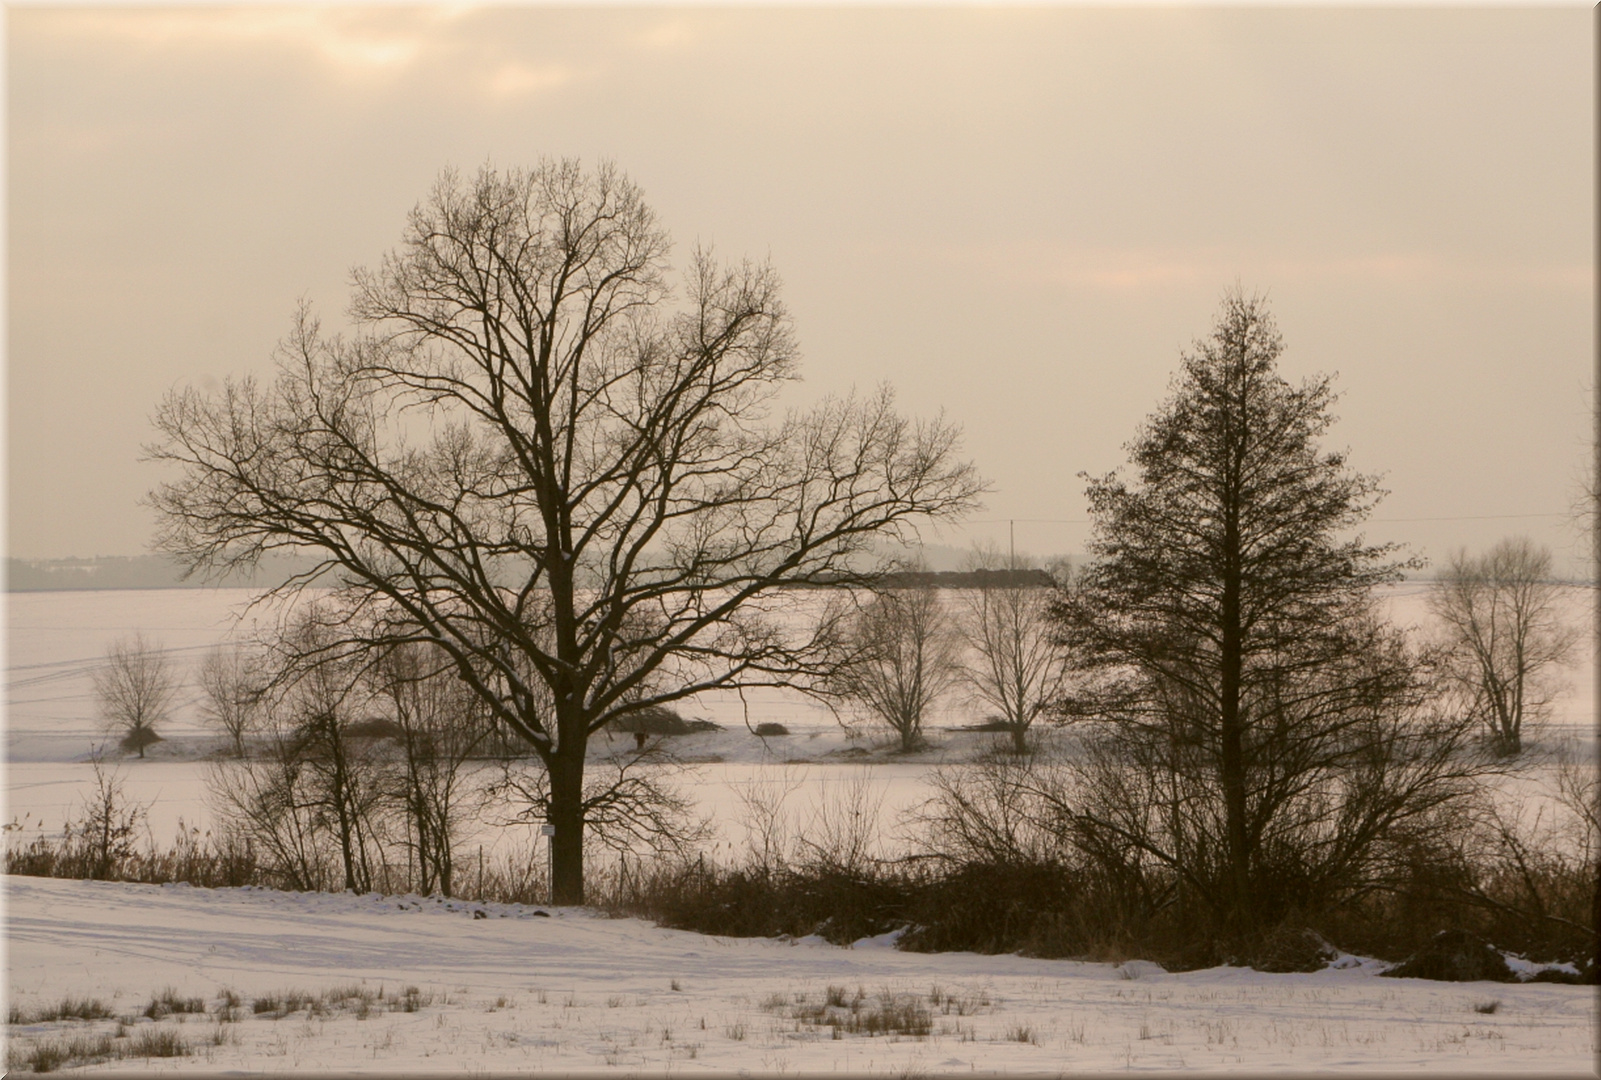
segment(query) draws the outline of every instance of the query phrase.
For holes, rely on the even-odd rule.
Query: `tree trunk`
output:
[[[1241,687],[1243,672],[1243,632],[1241,622],[1241,582],[1238,507],[1230,505],[1225,512],[1225,562],[1221,609],[1220,686],[1220,731],[1221,775],[1226,821],[1229,885],[1232,902],[1231,921],[1240,932],[1248,930],[1254,920],[1250,878],[1250,855],[1246,823],[1246,787]]]
[[[580,740],[575,746],[564,743],[549,762],[550,786],[549,823],[556,829],[552,841],[552,902],[559,906],[584,904],[584,888],[582,799],[584,746]]]

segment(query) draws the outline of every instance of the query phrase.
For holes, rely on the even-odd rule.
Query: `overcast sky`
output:
[[[140,553],[154,529],[140,500],[162,472],[139,459],[154,405],[173,384],[264,371],[300,297],[341,322],[351,268],[378,261],[443,166],[530,165],[543,155],[614,159],[642,187],[683,254],[698,242],[774,263],[797,324],[806,381],[796,399],[889,381],[911,414],[945,413],[965,428],[965,450],[995,487],[976,523],[941,537],[956,545],[1016,528],[1020,550],[1080,552],[1087,532],[1081,473],[1116,469],[1138,424],[1161,401],[1182,350],[1208,330],[1226,288],[1266,291],[1286,341],[1285,374],[1336,372],[1343,393],[1332,438],[1362,471],[1384,472],[1390,493],[1367,532],[1434,557],[1522,532],[1550,545],[1571,566],[1580,546],[1566,519],[1590,442],[1594,359],[1594,28],[1589,8],[1532,9],[674,8],[8,8],[7,545],[17,557]]]

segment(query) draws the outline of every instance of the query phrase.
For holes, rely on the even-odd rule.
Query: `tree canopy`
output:
[[[304,308],[279,352],[277,380],[232,379],[217,393],[177,389],[157,409],[154,456],[179,470],[151,496],[163,523],[159,545],[197,572],[228,571],[279,550],[315,554],[338,588],[321,606],[338,647],[381,651],[413,640],[433,643],[494,717],[533,748],[548,769],[556,901],[581,903],[583,814],[606,795],[584,788],[587,738],[611,719],[711,688],[804,679],[828,630],[798,635],[771,616],[782,586],[860,580],[874,541],[971,508],[983,485],[956,453],[957,429],[941,420],[914,423],[896,414],[890,393],[828,400],[814,410],[770,418],[774,394],[797,374],[797,345],[774,271],[748,262],[728,266],[697,250],[676,283],[668,265],[669,241],[639,189],[614,167],[548,161],[529,171],[484,169],[468,181],[448,171],[410,217],[400,248],[353,278],[354,336],[328,335]]]
[[[1099,803],[1089,802],[1077,822],[1090,843],[1153,860],[1174,876],[1179,888],[1243,930],[1285,904],[1322,898],[1350,883],[1412,824],[1460,793],[1453,752],[1461,729],[1422,718],[1424,669],[1414,651],[1372,611],[1372,590],[1408,566],[1392,545],[1368,543],[1356,530],[1381,495],[1377,478],[1352,471],[1344,453],[1321,447],[1333,420],[1331,380],[1319,375],[1294,386],[1277,372],[1283,343],[1262,298],[1227,295],[1212,334],[1184,357],[1171,394],[1128,446],[1135,478],[1114,474],[1089,480],[1093,559],[1058,608],[1063,634],[1088,682],[1067,704],[1070,717],[1110,723],[1117,751],[1105,756]]]

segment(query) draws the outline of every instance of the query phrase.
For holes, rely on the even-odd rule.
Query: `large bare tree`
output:
[[[198,572],[225,572],[278,549],[316,552],[338,588],[328,603],[351,646],[430,641],[498,721],[526,741],[547,768],[556,902],[583,902],[584,754],[590,735],[613,718],[719,686],[785,683],[809,676],[827,632],[797,633],[774,617],[784,586],[860,580],[873,542],[972,507],[982,483],[955,455],[957,432],[945,422],[912,423],[896,414],[889,394],[828,401],[811,411],[769,421],[774,395],[796,375],[796,347],[774,273],[762,265],[721,266],[703,251],[692,255],[671,304],[667,239],[636,186],[609,164],[589,172],[567,160],[464,180],[448,171],[411,215],[400,249],[354,278],[354,337],[327,336],[304,310],[282,348],[275,384],[235,379],[214,394],[178,389],[159,406],[153,455],[180,470],[151,496],[164,524],[159,545]]]
[[[1448,673],[1467,700],[1469,710],[1505,754],[1521,752],[1526,721],[1544,718],[1560,685],[1558,675],[1578,644],[1581,627],[1569,621],[1562,609],[1563,589],[1553,578],[1551,552],[1524,538],[1503,540],[1486,553],[1476,557],[1459,550],[1449,560],[1429,594],[1429,607],[1444,629],[1449,658]]]

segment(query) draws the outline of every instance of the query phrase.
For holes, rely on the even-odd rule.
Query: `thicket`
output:
[[[821,814],[838,822],[873,821],[873,830],[807,828],[777,850],[756,828],[742,860],[718,864],[701,857],[622,866],[607,874],[597,902],[616,914],[641,915],[673,927],[734,936],[817,935],[838,945],[899,930],[898,947],[918,951],[970,951],[1115,961],[1148,958],[1176,971],[1236,962],[1271,971],[1317,970],[1342,951],[1398,962],[1425,950],[1442,931],[1462,932],[1540,963],[1571,963],[1586,982],[1595,978],[1592,908],[1598,874],[1595,779],[1580,767],[1563,767],[1544,811],[1529,822],[1494,802],[1489,787],[1463,808],[1465,827],[1449,845],[1408,848],[1364,891],[1298,907],[1242,936],[1176,902],[1175,874],[1157,870],[1131,877],[1119,861],[1081,842],[1068,820],[1084,766],[1072,756],[996,754],[980,762],[941,769],[933,775],[937,795],[902,826],[903,838],[917,849],[891,859],[871,853],[878,819],[852,813],[853,794]]]

